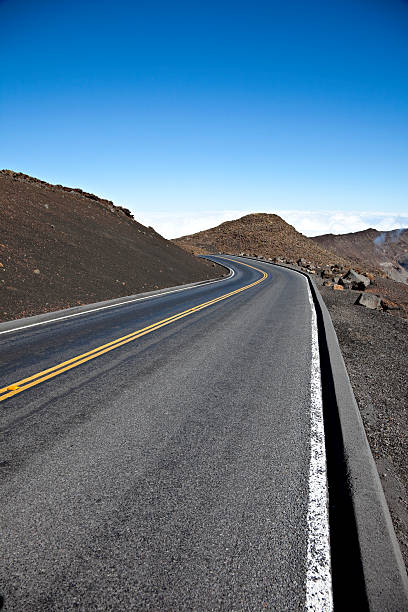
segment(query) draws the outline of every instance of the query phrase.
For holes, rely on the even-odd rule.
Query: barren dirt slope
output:
[[[8,320],[77,305],[133,294],[138,292],[217,277],[225,273],[224,269],[198,259],[134,220],[128,211],[96,196],[59,185],[51,185],[20,173],[4,170],[0,174],[0,320]]]
[[[267,258],[272,257],[281,257],[295,260],[299,258],[303,258],[312,262],[316,265],[334,264],[339,263],[345,265],[349,263],[345,258],[332,253],[300,233],[278,216],[273,214],[258,213],[248,215],[236,220],[225,222],[214,228],[191,235],[178,238],[173,241],[193,253],[209,253],[220,252],[234,254],[245,253],[249,255],[261,255]]]

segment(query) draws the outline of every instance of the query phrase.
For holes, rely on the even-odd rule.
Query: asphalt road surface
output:
[[[236,272],[227,280],[46,324],[0,334],[1,494],[1,532],[0,589],[6,610],[288,610],[319,609],[308,591],[321,580],[313,574],[313,543],[310,539],[311,435],[313,340],[313,314],[305,278],[295,272],[265,264],[237,259],[226,263]],[[330,592],[330,575],[322,588]],[[325,499],[316,501],[324,508]]]

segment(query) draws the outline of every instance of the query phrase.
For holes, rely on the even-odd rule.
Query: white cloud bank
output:
[[[272,212],[280,216],[299,231],[307,236],[314,236],[329,233],[337,234],[360,231],[371,227],[381,231],[385,231],[408,226],[408,215],[403,215],[396,213],[374,212],[355,212],[321,211],[281,210],[265,211]],[[174,238],[193,233],[216,226],[225,221],[236,219],[253,211],[247,210],[225,210],[220,212],[189,214],[179,214],[169,215],[168,213],[147,215],[135,213],[135,218],[144,225],[151,226],[159,233],[167,238]]]
[[[374,228],[380,231],[386,231],[403,227],[408,227],[408,215],[402,215],[395,213],[373,212],[308,211],[287,211],[281,210],[278,214],[299,231],[307,236],[314,236],[328,233],[341,234],[360,231],[370,228]]]

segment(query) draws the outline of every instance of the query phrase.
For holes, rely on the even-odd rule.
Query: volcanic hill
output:
[[[203,260],[198,259],[159,235],[150,227],[146,227],[135,221],[129,211],[108,201],[78,189],[49,184],[24,174],[2,169],[0,175],[0,320],[4,321],[83,304],[95,302],[170,286],[219,277],[225,274],[225,269]]]
[[[399,229],[383,232],[372,228],[357,232],[337,235],[331,234],[322,235],[311,238],[316,244],[333,252],[342,257],[351,259],[364,266],[374,269],[383,269],[387,276],[396,281],[407,282],[408,278],[408,229]]]
[[[238,255],[242,253],[268,258],[279,257],[289,260],[295,260],[302,258],[310,261],[317,266],[336,264],[349,265],[347,258],[335,254],[296,231],[294,227],[275,214],[258,213],[247,215],[236,220],[225,222],[216,227],[190,235],[177,238],[173,242],[194,254],[225,253]]]

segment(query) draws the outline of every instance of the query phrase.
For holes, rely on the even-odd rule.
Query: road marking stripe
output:
[[[0,401],[3,401],[23,391],[52,378],[84,363],[145,335],[219,302],[257,285],[265,280],[269,276],[266,272],[248,264],[241,262],[240,263],[261,273],[262,277],[250,284],[181,312],[117,339],[61,363],[16,382],[10,384],[0,389]]]
[[[95,308],[89,309],[83,311],[62,316],[47,320],[25,325],[10,329],[0,331],[0,335],[9,333],[45,324],[57,322],[71,318],[84,315],[102,310],[119,307],[131,303],[153,299],[161,296],[188,290],[221,282],[231,279],[236,274],[231,268],[231,275],[227,277],[207,282],[205,281],[192,287],[190,286],[180,288],[161,292],[156,294],[128,300]]]
[[[159,327],[162,327],[164,323],[170,323],[181,318],[181,315],[186,316],[233,295],[247,289],[264,280],[263,278],[250,285],[238,289],[218,297],[174,315],[163,320],[150,325],[146,327],[114,340],[106,344],[100,346],[85,353],[70,359],[48,369],[33,375],[14,384],[20,385],[24,383],[28,382],[45,374],[60,368],[63,366],[70,364],[87,356],[99,352],[103,349],[108,347],[115,348],[123,343],[124,340],[130,339],[134,339]],[[9,389],[10,385],[0,388],[0,393]]]
[[[310,442],[309,492],[307,522],[308,527],[307,569],[306,582],[306,610],[316,612],[332,612],[333,606],[329,528],[327,476],[322,394],[317,322],[316,312],[308,280],[306,279],[308,294],[312,315],[311,323],[312,331],[311,388],[311,404],[310,421],[311,425]]]
[[[70,359],[48,369],[24,379],[15,384],[21,384],[32,380],[44,374],[55,370],[63,366],[71,363],[91,354],[98,352],[102,349],[109,347],[114,348],[114,345],[133,337],[147,330],[152,331],[159,323],[172,322],[178,318],[182,314],[190,314],[198,309],[200,309],[215,302],[214,299],[205,303],[182,312],[183,313],[178,313],[161,321],[157,322],[139,330],[134,331],[127,335],[116,339],[106,344],[100,346],[85,353]],[[0,393],[8,389],[10,387],[8,386],[0,389]],[[231,293],[225,295],[225,297],[229,297]]]

